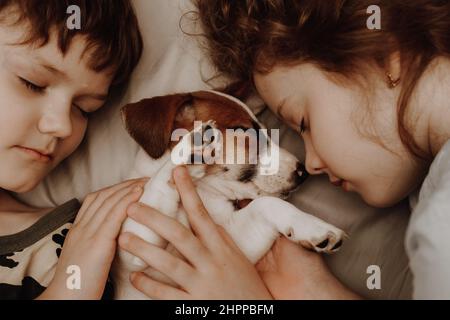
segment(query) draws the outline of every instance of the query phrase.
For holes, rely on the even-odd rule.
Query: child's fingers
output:
[[[174,288],[170,286],[159,282],[152,279],[145,274],[140,272],[138,272],[133,274],[130,280],[134,287],[149,297],[153,299],[164,300],[189,300],[190,296],[186,292],[179,289]]]
[[[92,226],[92,221],[94,217],[98,215],[104,206],[112,206],[111,199],[113,199],[122,196],[130,191],[136,183],[118,190],[107,198],[105,199],[96,198],[83,213],[81,217],[78,222],[79,225],[83,227],[88,226]]]
[[[127,216],[127,209],[133,202],[137,202],[142,195],[143,189],[141,188],[140,190],[133,188],[130,192],[122,197],[113,207],[103,223],[102,223],[100,232],[106,232],[107,234],[111,234],[115,239],[119,235],[122,225]]]
[[[147,180],[144,178],[139,178],[141,179],[136,179],[128,180],[123,182],[95,192],[96,195],[94,200],[91,204],[89,210],[93,210],[95,211],[102,205],[105,200],[106,199],[115,193],[136,183],[142,182]]]
[[[134,183],[140,179],[135,179],[133,180],[128,180],[110,187],[102,189],[92,193],[88,194],[83,201],[82,205],[78,213],[74,223],[79,224],[85,217],[87,212],[93,213],[91,212],[96,209],[100,206],[103,201],[103,198],[107,196],[112,192],[116,192],[118,190],[126,187]]]
[[[119,204],[125,201],[127,202],[125,208],[123,203],[119,208],[123,208],[123,216],[126,217],[126,209],[129,204],[133,201],[138,201],[143,192],[144,183],[135,183],[126,188],[120,190],[106,198],[103,203],[92,216],[88,221],[86,218],[86,222],[90,228],[97,230],[107,223],[109,220],[113,219],[112,215],[117,214]]]
[[[92,203],[102,200],[118,190],[128,186],[139,181],[144,180],[149,178],[137,178],[139,179],[135,179],[127,180],[122,182],[96,191],[88,194],[83,200],[83,203],[81,208],[80,211],[85,212]]]
[[[218,244],[217,243],[222,240],[217,230],[216,225],[209,215],[200,198],[196,190],[196,188],[186,168],[182,166],[180,166],[174,169],[173,174],[174,180],[182,202],[192,228],[205,245],[212,243]]]
[[[75,223],[80,223],[85,224],[86,220],[91,220],[92,216],[103,204],[106,199],[118,191],[126,189],[135,184],[144,184],[149,180],[143,179],[137,179],[129,180],[101,190],[88,195],[83,203],[82,207],[79,211],[76,218]]]
[[[239,252],[243,254],[241,250],[237,245],[232,238],[225,229],[221,226],[217,226],[218,229],[223,238],[229,246],[233,248],[236,252]]]
[[[195,236],[192,232],[178,221],[163,214],[154,209],[143,204],[137,203],[139,204],[134,204],[128,208],[128,215],[135,221],[147,227],[169,242],[194,266],[199,267],[206,261],[208,260],[207,256],[209,253],[206,247]]]
[[[174,256],[165,250],[154,245],[148,243],[142,239],[130,233],[122,233],[119,238],[119,245],[125,250],[135,256],[139,257],[151,267],[167,276],[179,285],[185,285],[188,281],[192,280],[195,270],[186,262]]]

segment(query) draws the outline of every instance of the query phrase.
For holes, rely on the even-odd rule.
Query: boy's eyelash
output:
[[[30,90],[37,93],[42,93],[45,89],[45,87],[42,87],[38,86],[31,82],[23,78],[19,77],[20,81]]]
[[[30,90],[37,93],[43,93],[46,88],[38,86],[31,82],[23,78],[19,77],[20,81]],[[85,111],[80,107],[74,104],[74,105],[81,113],[83,117],[87,118],[89,117],[89,113]]]

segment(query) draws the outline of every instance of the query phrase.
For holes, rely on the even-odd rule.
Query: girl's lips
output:
[[[342,183],[342,186],[343,190],[348,192],[349,191],[348,182],[344,180]]]
[[[342,185],[344,181],[345,180],[339,179],[341,180],[336,180],[331,182],[332,184],[339,187],[342,186]]]
[[[347,191],[349,190],[348,187],[348,182],[345,180],[340,179],[338,180],[332,181],[331,183],[336,186],[341,187],[345,190],[343,191]]]

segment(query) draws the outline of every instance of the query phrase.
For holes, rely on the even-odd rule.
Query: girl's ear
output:
[[[386,62],[386,73],[389,87],[393,88],[393,87],[397,86],[401,79],[402,72],[401,63],[401,56],[399,51],[397,51],[389,55]]]
[[[133,138],[152,158],[157,159],[161,157],[166,151],[169,146],[175,119],[181,107],[192,100],[191,94],[175,94],[173,95],[161,96],[142,100],[139,102],[126,105],[121,110],[123,119],[127,130]]]

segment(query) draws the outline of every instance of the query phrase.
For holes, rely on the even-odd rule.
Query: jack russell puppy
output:
[[[255,139],[270,142],[271,154],[278,154],[278,170],[272,174],[265,174],[261,161],[251,162],[249,150],[250,144],[233,145],[233,149],[217,147],[224,159],[227,153],[244,156],[244,164],[230,163],[224,161],[211,164],[201,162],[187,165],[200,197],[213,220],[227,231],[237,245],[253,264],[267,253],[279,235],[282,234],[292,241],[315,251],[330,253],[339,249],[345,236],[343,231],[319,219],[300,210],[284,200],[303,183],[307,176],[306,170],[296,157],[273,143],[263,126],[254,115],[247,105],[232,96],[216,91],[201,91],[197,92],[156,97],[127,105],[122,110],[122,116],[128,132],[141,147],[136,159],[135,169],[130,178],[146,176],[151,178],[145,187],[144,192],[139,201],[177,220],[189,227],[187,216],[180,204],[180,197],[172,181],[172,171],[176,166],[173,155],[181,155],[181,161],[187,163],[198,156],[198,152],[182,152],[186,150],[199,150],[203,152],[214,141],[214,137],[226,136],[226,129],[236,129],[238,135],[252,129],[258,132]],[[149,267],[140,259],[119,248],[112,268],[115,285],[115,299],[149,299],[132,286],[129,280],[130,272],[143,271],[155,279],[173,284],[166,276]],[[181,256],[176,249],[154,232],[146,227],[129,218],[123,223],[122,232],[130,232],[155,245]],[[217,133],[208,141],[201,139],[200,149],[194,145],[195,135],[209,130]],[[181,128],[186,132],[179,140],[173,141],[172,133]],[[195,128],[195,121],[201,121],[200,125]]]

